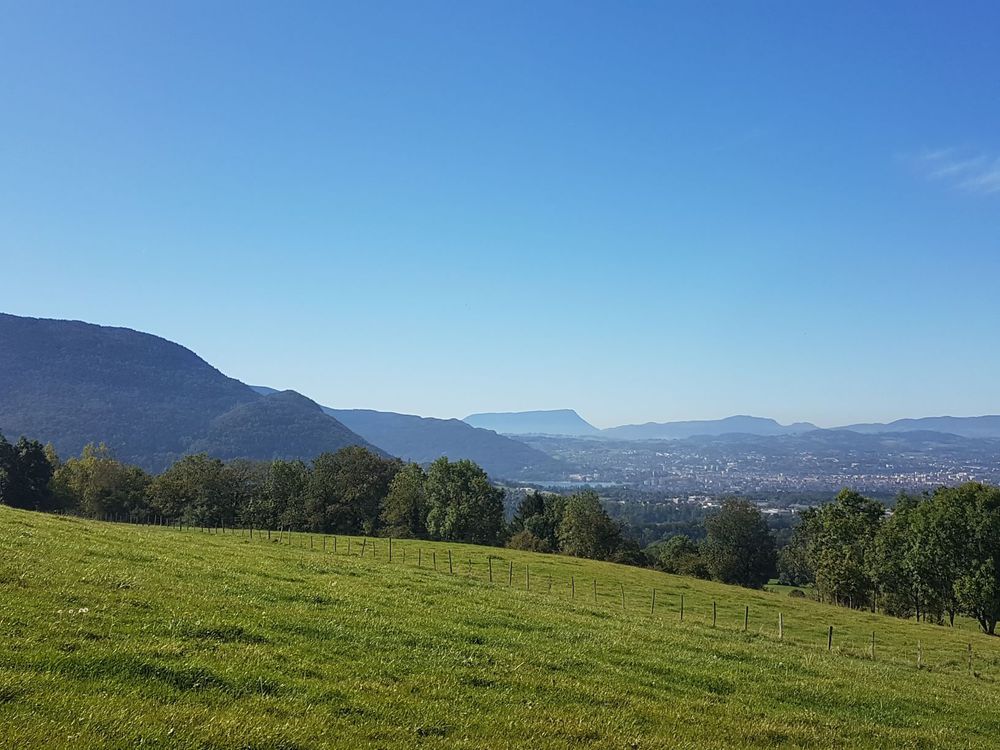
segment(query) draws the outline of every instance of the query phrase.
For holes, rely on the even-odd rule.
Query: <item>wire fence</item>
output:
[[[99,520],[210,535],[285,546],[309,552],[390,563],[546,597],[562,603],[616,610],[628,614],[644,614],[658,621],[739,634],[800,647],[823,648],[827,653],[917,669],[964,673],[976,679],[995,681],[1000,673],[1000,651],[993,649],[978,654],[971,641],[953,639],[949,649],[929,649],[921,638],[900,645],[898,635],[880,642],[875,614],[856,611],[867,618],[872,627],[859,636],[858,624],[836,626],[832,621],[819,633],[814,623],[797,626],[775,602],[734,605],[730,596],[721,603],[704,592],[671,590],[670,586],[628,587],[622,580],[555,572],[550,569],[580,559],[553,555],[553,562],[531,563],[513,559],[504,548],[478,548],[475,553],[462,546],[460,559],[445,542],[436,542],[430,550],[424,549],[428,541],[293,531],[288,527],[275,529],[193,525],[156,516],[141,518],[110,515]]]

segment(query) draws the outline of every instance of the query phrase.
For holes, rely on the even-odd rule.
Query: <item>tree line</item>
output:
[[[972,483],[917,496],[901,495],[892,508],[847,489],[828,503],[803,511],[788,543],[778,553],[774,534],[756,504],[732,497],[706,518],[701,542],[681,534],[643,550],[622,524],[611,518],[592,489],[566,495],[531,490],[522,498],[509,525],[504,518],[505,490],[492,484],[484,471],[472,461],[440,458],[425,468],[355,446],[318,456],[314,460],[224,461],[202,454],[185,456],[157,476],[116,460],[104,446],[87,446],[79,457],[61,461],[51,447],[23,437],[13,445],[0,435],[0,503],[34,510],[69,511],[96,518],[113,517],[143,521],[154,518],[193,525],[268,528],[324,533],[378,535],[497,545],[659,568],[664,571],[758,588],[777,575],[780,582],[798,586],[812,585],[821,601],[935,622],[952,622],[959,613],[975,619],[986,633],[995,634],[1000,615],[1000,488]]]
[[[186,455],[157,476],[116,459],[104,445],[86,445],[81,456],[62,461],[50,447],[24,438],[13,445],[0,435],[0,503],[33,510],[69,511],[96,518],[112,517],[143,522],[154,518],[206,527],[237,526],[327,533],[407,536],[485,544],[503,543],[506,530],[503,514],[504,491],[491,483],[483,470],[471,461],[440,458],[426,469],[355,446],[317,456],[314,460],[224,461],[204,454]]]
[[[0,503],[33,510],[68,511],[95,518],[119,518],[142,522],[154,519],[206,527],[246,527],[327,533],[375,535],[521,547],[637,564],[647,562],[640,549],[607,514],[595,492],[570,495],[528,494],[511,524],[504,517],[505,490],[494,485],[480,467],[471,461],[440,458],[425,468],[355,446],[317,456],[314,460],[225,461],[203,454],[187,455],[156,476],[116,459],[105,446],[86,445],[81,456],[62,461],[49,446],[23,438],[13,445],[0,436]],[[543,535],[545,541],[531,537],[530,527]]]
[[[472,461],[440,458],[425,468],[355,446],[320,455],[313,460],[225,461],[202,454],[185,456],[156,476],[116,459],[105,446],[86,445],[81,456],[62,461],[50,447],[24,438],[12,445],[0,435],[0,503],[29,509],[72,512],[95,518],[117,518],[143,522],[153,519],[206,527],[246,527],[326,533],[376,535],[496,545],[646,566],[658,563],[627,533],[625,525],[610,518],[597,493],[589,489],[569,495],[529,490],[521,499],[509,525],[504,518],[505,490],[492,484],[484,471]],[[731,548],[727,554],[716,554],[720,580],[758,586],[768,578],[732,573],[747,544],[736,535],[723,541],[723,530],[730,528],[728,505],[712,537],[716,549]],[[753,517],[773,556],[773,543],[756,507],[745,503],[740,511]]]
[[[881,503],[849,490],[843,490],[832,502],[804,511],[789,544],[782,551],[779,568],[782,581],[795,584],[812,583],[821,599],[846,606],[877,609],[890,614],[933,622],[953,624],[957,613],[976,619],[984,633],[995,634],[1000,615],[1000,488],[973,482],[954,487],[945,487],[918,496],[901,494],[890,511]]]

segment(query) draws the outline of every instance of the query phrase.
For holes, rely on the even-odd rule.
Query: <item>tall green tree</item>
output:
[[[729,499],[724,501],[721,510],[706,519],[706,538],[701,548],[708,571],[715,580],[752,588],[760,588],[776,573],[776,554],[773,536],[759,508],[747,500]]]
[[[968,510],[975,505],[973,484],[955,490],[938,490],[932,497],[922,499],[907,516],[909,520],[908,534],[898,543],[907,553],[908,569],[917,604],[915,612],[918,618],[927,619],[928,615],[940,620],[945,614],[952,626],[960,607],[956,587],[957,581],[968,564],[969,547]]]
[[[559,549],[566,554],[593,559],[605,560],[610,558],[622,547],[622,537],[620,528],[610,517],[600,502],[598,494],[591,490],[586,490],[570,496],[566,501],[561,523],[558,529]]]
[[[226,463],[223,477],[232,496],[234,509],[233,523],[242,526],[251,526],[262,529],[262,524],[255,522],[255,518],[267,503],[268,498],[267,493],[270,467],[267,463],[242,459],[238,459]]]
[[[311,476],[310,468],[302,460],[287,460],[277,459],[269,463],[263,498],[255,505],[257,525],[269,529],[289,527],[298,530],[305,530],[311,527],[308,512]]]
[[[389,491],[390,484],[402,465],[398,459],[387,459],[361,446],[350,446],[333,453],[323,453],[314,460],[311,473],[307,512],[310,528],[317,531],[374,534],[379,527],[381,507]]]
[[[53,496],[49,486],[53,475],[53,467],[42,444],[36,441],[21,437],[15,445],[10,443],[0,434],[0,504],[32,510],[47,510],[53,508]]]
[[[878,603],[884,612],[898,616],[908,616],[914,613],[919,620],[935,607],[930,601],[929,593],[924,591],[918,576],[914,526],[921,500],[903,495],[897,499],[892,514],[882,522],[876,534],[866,560],[870,575],[878,590]]]
[[[799,586],[815,582],[815,572],[812,566],[811,544],[812,540],[812,533],[816,523],[815,516],[818,510],[814,508],[807,508],[798,514],[798,524],[792,532],[789,542],[780,551],[778,558],[778,572],[780,582],[787,585]]]
[[[517,533],[525,529],[527,521],[536,516],[544,515],[545,509],[545,497],[543,493],[535,491],[527,490],[517,505],[510,526],[511,533]]]
[[[391,482],[382,512],[382,519],[388,535],[403,538],[421,538],[427,534],[427,523],[426,474],[417,463],[408,463],[397,473]]]
[[[148,492],[150,503],[155,512],[168,518],[181,520],[194,525],[208,526],[233,525],[236,517],[238,496],[232,486],[224,462],[201,453],[183,457],[152,480]]]
[[[435,539],[484,544],[496,544],[500,542],[504,531],[503,505],[504,491],[492,484],[484,471],[476,464],[466,459],[451,462],[444,456],[431,463],[426,478],[427,529],[430,536]]]
[[[984,633],[994,635],[1000,618],[1000,488],[976,483],[969,483],[956,488],[938,490],[934,499],[950,506],[953,513],[963,515],[965,520],[960,567],[954,585],[957,603],[960,610],[977,621]]]
[[[79,458],[71,458],[59,465],[53,477],[53,486],[57,494],[67,498],[84,514],[94,517],[113,515],[129,517],[146,517],[149,512],[147,493],[151,478],[141,468],[116,460],[106,445],[87,444]]]
[[[512,541],[517,538],[516,547],[549,552],[559,549],[560,544],[558,535],[559,529],[564,517],[567,497],[558,493],[527,492],[518,504],[510,526]]]
[[[803,516],[802,521],[795,534],[796,542],[804,546],[809,568],[814,572],[816,585],[821,597],[839,603],[857,607],[870,605],[873,596],[875,584],[873,580],[870,560],[878,531],[885,515],[885,507],[876,501],[867,498],[853,490],[843,489],[832,501]]]
[[[666,573],[704,578],[709,577],[709,571],[698,544],[686,535],[676,534],[663,543],[654,545],[650,550],[655,565]]]

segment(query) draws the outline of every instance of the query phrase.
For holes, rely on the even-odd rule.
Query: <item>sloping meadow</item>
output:
[[[995,747],[1000,723],[1000,639],[984,637],[967,621],[952,629],[837,608],[777,593],[757,592],[605,563],[465,545],[392,540],[374,539],[235,531],[210,533],[200,530],[110,524],[0,509],[0,748],[161,747],[199,748],[444,747]]]

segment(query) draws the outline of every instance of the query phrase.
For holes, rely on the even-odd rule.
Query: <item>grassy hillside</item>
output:
[[[1000,640],[979,635],[966,623],[954,630],[837,609],[775,593],[755,592],[590,561],[457,545],[396,541],[390,563],[386,540],[349,540],[313,536],[253,536],[107,524],[0,509],[0,748],[118,747],[249,748],[363,747],[768,747],[995,747],[1000,707]],[[972,643],[976,675],[968,673],[968,644]],[[916,669],[917,641],[922,642],[924,669]],[[778,612],[784,616],[784,641],[777,640]],[[834,625],[833,651],[827,652],[827,626]],[[494,583],[488,583],[488,554],[493,554]],[[872,629],[876,630],[876,660],[869,655]],[[745,606],[750,608],[748,632],[743,632]],[[713,599],[717,604],[717,626],[711,624]]]

